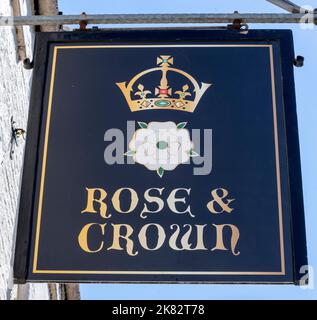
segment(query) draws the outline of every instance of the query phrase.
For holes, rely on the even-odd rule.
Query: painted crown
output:
[[[125,82],[116,83],[121,90],[130,108],[131,112],[146,110],[161,109],[168,109],[189,112],[194,112],[201,98],[205,92],[212,84],[202,83],[200,84],[189,74],[182,70],[171,67],[173,64],[173,57],[165,55],[162,55],[157,58],[157,67],[145,70],[139,73],[132,78],[128,84]],[[160,83],[155,89],[153,95],[151,91],[146,89],[144,85],[140,81],[144,75],[158,71],[162,73]],[[167,77],[168,72],[175,72],[185,77],[188,82],[180,88],[173,88],[169,85]],[[192,84],[194,90],[190,91],[189,81]],[[136,85],[138,91],[134,92],[132,88]]]

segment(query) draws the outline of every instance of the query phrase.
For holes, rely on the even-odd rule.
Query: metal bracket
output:
[[[69,25],[73,24],[77,25],[82,21],[91,24],[121,24],[125,25],[130,24],[174,24],[178,23],[187,24],[192,23],[190,24],[206,23],[210,24],[223,23],[232,23],[233,20],[240,19],[246,23],[302,23],[307,13],[298,13],[294,14],[288,13],[257,13],[229,14],[196,13],[192,14],[97,14],[84,16],[80,15],[67,15],[45,16],[19,16],[15,17],[9,16],[0,16],[0,26],[6,26],[37,25],[41,26],[46,25]]]
[[[11,161],[13,159],[14,149],[14,145],[17,146],[18,146],[18,139],[23,138],[25,141],[25,135],[26,131],[24,129],[20,128],[16,128],[15,124],[17,123],[13,120],[13,117],[11,117],[11,131],[10,150],[10,157]]]

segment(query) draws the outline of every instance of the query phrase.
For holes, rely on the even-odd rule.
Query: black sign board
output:
[[[147,31],[39,33],[36,37],[33,83],[21,196],[14,271],[16,282],[32,281],[165,282],[298,283],[301,276],[300,267],[307,264],[293,70],[294,51],[291,31],[285,30],[256,30],[247,32],[198,30]]]

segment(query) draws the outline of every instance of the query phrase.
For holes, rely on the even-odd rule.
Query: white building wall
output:
[[[11,161],[10,156],[11,120],[12,116],[18,127],[26,130],[32,71],[26,70],[22,67],[22,62],[18,60],[15,31],[14,27],[0,27],[0,300],[5,299],[49,299],[49,292],[47,284],[29,284],[21,286],[13,285],[13,278],[12,280],[15,235],[19,198],[20,183],[23,163],[23,155],[25,144],[23,139],[19,139],[19,146],[14,148],[15,152]],[[34,33],[30,27],[23,27],[26,47],[26,54],[32,61],[32,53]],[[0,15],[8,16],[12,15],[11,0],[0,0]],[[32,13],[31,0],[20,0],[21,13],[23,15]]]

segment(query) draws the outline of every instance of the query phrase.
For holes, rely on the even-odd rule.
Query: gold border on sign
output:
[[[275,78],[274,67],[273,46],[270,44],[235,44],[211,45],[108,45],[89,45],[67,46],[54,46],[51,74],[49,96],[46,123],[43,155],[39,197],[34,251],[33,266],[33,274],[94,274],[98,275],[103,274],[113,274],[158,275],[162,274],[171,275],[175,274],[180,275],[285,275],[285,259],[284,246],[283,223],[282,211],[281,188],[279,154],[277,120]],[[78,49],[133,48],[165,48],[168,47],[248,47],[265,47],[269,49],[272,96],[274,132],[277,188],[278,212],[280,246],[280,261],[281,267],[280,271],[191,271],[124,271],[78,270],[40,270],[37,268],[38,262],[39,245],[41,221],[46,165],[50,124],[53,96],[55,77],[57,55],[59,49]]]

